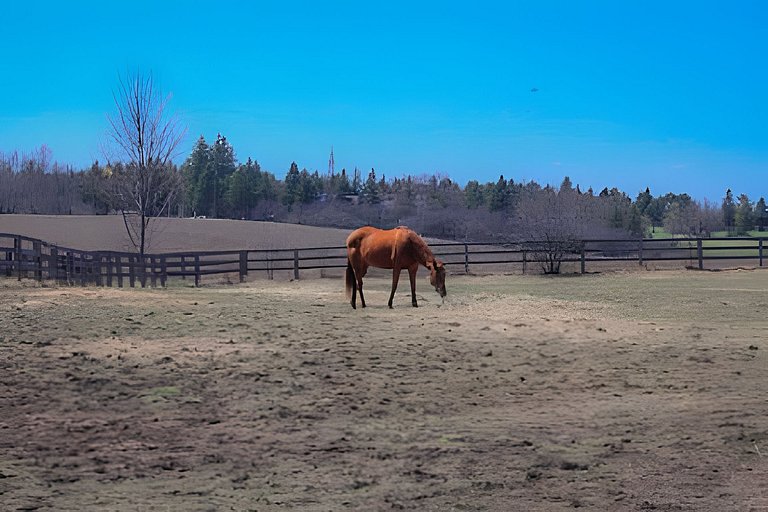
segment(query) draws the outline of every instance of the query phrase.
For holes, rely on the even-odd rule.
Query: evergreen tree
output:
[[[340,175],[338,175],[337,193],[343,195],[352,194],[352,186],[350,182],[347,174],[345,168],[343,168]]]
[[[398,205],[407,206],[414,206],[416,194],[413,178],[410,175],[405,178],[400,180],[396,180],[397,186],[394,192],[396,201]]]
[[[723,220],[726,228],[729,234],[733,231],[735,223],[735,217],[736,207],[731,189],[730,188],[726,190],[726,195],[723,200],[722,205]]]
[[[754,220],[758,227],[758,230],[762,232],[768,222],[768,213],[766,210],[767,208],[765,199],[761,196],[755,206],[754,215]]]
[[[299,176],[298,184],[299,182],[297,200],[304,204],[308,204],[314,201],[318,194],[318,183],[319,177],[316,172],[314,176],[309,174],[309,172],[303,168]]]
[[[500,211],[505,209],[508,202],[507,183],[503,175],[501,175],[496,183],[490,190],[490,195],[488,199],[488,206],[491,211]]]
[[[565,176],[560,186],[559,191],[559,192],[563,192],[567,193],[573,191],[573,185],[569,177]]]
[[[477,180],[470,180],[467,184],[464,191],[465,197],[465,203],[468,209],[476,209],[484,204],[484,195],[483,190]]]
[[[89,170],[82,172],[81,189],[81,198],[84,203],[92,205],[96,212],[108,214],[112,206],[105,182],[108,176],[105,168],[100,166],[98,160],[94,162]],[[2,213],[2,208],[0,208],[0,213]]]
[[[641,215],[645,215],[647,210],[650,205],[653,197],[648,186],[643,193],[642,191],[637,197],[635,203],[638,211]]]
[[[362,188],[361,194],[364,201],[369,204],[378,204],[381,200],[381,194],[378,182],[377,183],[375,170],[372,168]]]
[[[213,176],[210,159],[210,148],[201,134],[190,155],[182,166],[182,174],[186,180],[187,203],[192,210],[193,214],[198,215],[210,212],[213,202]]]
[[[261,199],[268,201],[278,200],[278,181],[272,173],[263,171],[259,171],[259,176],[261,195],[260,194]]]
[[[352,193],[358,195],[360,195],[362,188],[363,184],[361,178],[361,174],[358,168],[355,166],[353,178],[351,185]]]
[[[738,198],[738,204],[736,207],[734,215],[734,224],[738,235],[745,235],[754,228],[753,213],[753,205],[746,194],[741,194]]]
[[[292,162],[289,170],[284,180],[285,188],[282,200],[283,204],[290,207],[296,202],[298,202],[301,195],[301,177],[296,162]]]
[[[224,196],[226,205],[232,217],[237,218],[248,218],[250,209],[256,206],[257,196],[255,168],[250,157],[246,164],[239,166],[237,170],[226,179],[226,190]]]
[[[385,195],[391,193],[391,188],[388,183],[384,174],[382,174],[382,176],[378,183],[380,194]]]
[[[640,237],[644,236],[645,232],[645,228],[643,222],[643,217],[637,205],[638,204],[633,204],[630,208],[626,226],[627,231],[636,236]]]
[[[212,218],[220,215],[220,209],[226,188],[226,184],[228,177],[236,170],[236,162],[233,147],[227,142],[227,138],[218,133],[217,139],[210,151],[210,163],[213,175],[213,203],[211,211]]]

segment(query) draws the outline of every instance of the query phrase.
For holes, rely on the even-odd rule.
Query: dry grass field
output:
[[[154,227],[147,252],[159,252],[219,250],[274,249],[320,246],[343,246],[349,230],[267,222],[226,220],[222,219],[195,219],[161,218],[154,221]],[[0,215],[0,233],[18,234],[36,238],[59,245],[87,251],[95,250],[134,251],[126,232],[122,219],[120,215],[96,216]]]
[[[177,282],[165,289],[68,288],[0,279],[0,502],[2,510],[102,511],[106,510],[261,511],[303,510],[534,511],[582,510],[743,511],[768,509],[768,341],[768,271],[690,272],[617,273],[551,278],[540,276],[449,276],[447,301],[443,305],[422,274],[418,286],[421,308],[410,308],[405,285],[396,298],[394,311],[386,308],[389,280],[375,277],[366,282],[369,309],[352,311],[344,297],[342,280],[262,281],[235,286],[187,287]]]

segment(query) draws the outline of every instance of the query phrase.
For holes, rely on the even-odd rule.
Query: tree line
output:
[[[168,163],[163,167],[175,192],[155,199],[164,201],[163,214],[169,216],[269,220],[348,228],[366,224],[388,227],[404,224],[430,236],[471,240],[539,239],[556,236],[570,238],[618,238],[647,236],[660,227],[673,234],[703,236],[722,231],[738,236],[768,225],[765,198],[753,201],[745,194],[735,195],[728,189],[719,204],[694,200],[690,195],[670,193],[654,196],[648,188],[633,198],[618,189],[583,190],[566,176],[558,186],[542,185],[534,181],[521,182],[501,176],[494,182],[471,180],[463,187],[445,175],[408,175],[389,179],[372,169],[364,176],[359,170],[318,173],[292,163],[282,179],[262,169],[255,159],[238,162],[235,151],[225,136],[220,135],[210,144],[200,135],[182,166]],[[0,153],[0,213],[75,214],[112,214],[121,208],[113,183],[115,177],[127,172],[122,162],[94,163],[89,168],[77,170],[53,161],[50,150],[44,146],[30,153]]]

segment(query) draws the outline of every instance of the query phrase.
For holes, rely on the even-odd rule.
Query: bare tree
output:
[[[587,222],[583,212],[585,211],[584,199],[571,189],[562,189],[558,192],[548,187],[543,189],[530,191],[522,196],[520,209],[525,213],[522,228],[528,239],[525,248],[533,254],[536,260],[540,262],[543,271],[548,274],[559,274],[562,260],[580,250]]]
[[[124,164],[116,167],[108,181],[114,202],[121,211],[129,238],[140,254],[144,255],[151,230],[150,226],[153,219],[160,216],[167,210],[180,189],[181,184],[178,173],[174,172],[171,160],[176,154],[177,147],[185,133],[175,116],[167,113],[166,108],[170,96],[163,97],[156,85],[151,74],[145,75],[139,72],[120,78],[118,90],[113,95],[117,113],[108,116],[110,128],[109,135],[119,160]]]

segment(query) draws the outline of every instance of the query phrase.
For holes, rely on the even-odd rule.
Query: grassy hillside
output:
[[[349,230],[267,222],[208,219],[190,219],[164,218],[155,220],[153,233],[149,241],[148,252],[212,250],[264,249],[320,246],[343,246]],[[25,235],[60,245],[85,250],[133,250],[121,216],[56,216],[34,215],[0,215],[0,233],[9,233]]]

